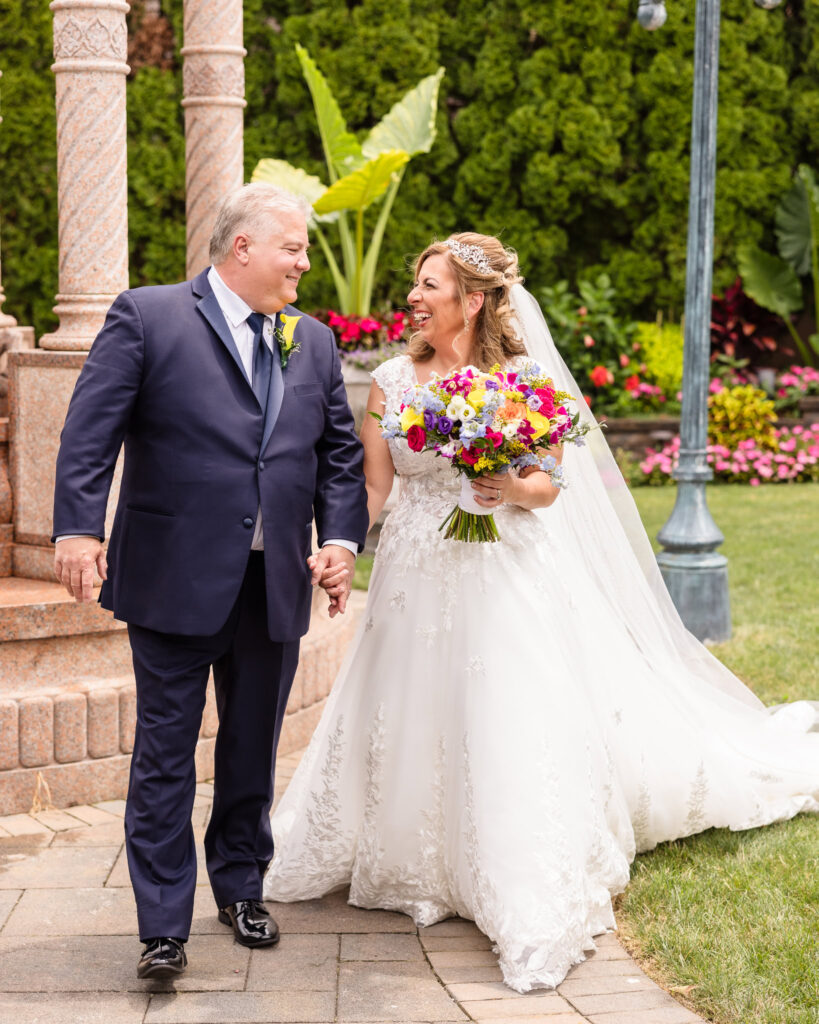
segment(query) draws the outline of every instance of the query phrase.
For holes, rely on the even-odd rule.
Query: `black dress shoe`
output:
[[[160,937],[147,940],[146,945],[138,964],[137,975],[139,979],[164,979],[179,975],[185,970],[187,963],[183,940],[171,937]]]
[[[219,921],[233,928],[235,940],[242,945],[253,948],[272,945],[278,942],[280,937],[278,926],[261,900],[248,899],[236,902],[220,910],[218,914]]]

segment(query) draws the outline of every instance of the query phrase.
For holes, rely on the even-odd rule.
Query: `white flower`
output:
[[[501,428],[502,435],[507,439],[514,439],[517,433],[520,424],[520,420],[504,424]]]
[[[442,455],[446,457],[453,456],[457,453],[457,444],[453,441],[451,441],[446,444],[442,446],[440,450]]]
[[[476,416],[476,409],[466,402],[463,409],[460,414],[460,418],[462,422],[466,422],[472,419]]]
[[[446,415],[451,419],[455,420],[460,419],[463,412],[468,405],[462,395],[454,395],[446,409]]]

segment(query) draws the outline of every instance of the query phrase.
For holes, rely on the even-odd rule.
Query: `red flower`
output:
[[[495,449],[499,448],[503,442],[503,437],[502,433],[488,429],[487,428],[485,436],[487,440],[491,441]]]
[[[460,457],[462,461],[473,467],[483,453],[478,449],[474,447],[471,449],[464,448],[460,453]]]
[[[599,364],[589,371],[589,376],[593,384],[597,387],[602,387],[607,385],[613,383],[614,377],[612,373],[604,366]]]
[[[416,424],[410,427],[407,434],[407,441],[411,450],[415,452],[419,452],[423,450],[427,437],[426,431],[420,426]]]
[[[639,376],[635,374],[627,378],[624,384],[625,389],[630,391],[635,390],[638,386],[640,382]]]

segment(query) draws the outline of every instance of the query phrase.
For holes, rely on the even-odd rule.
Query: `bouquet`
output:
[[[496,364],[488,374],[470,366],[445,378],[436,377],[407,391],[399,411],[381,417],[374,413],[385,439],[403,437],[414,452],[431,451],[449,461],[462,476],[460,501],[439,527],[446,530],[445,537],[472,542],[493,542],[501,539],[491,511],[475,503],[471,481],[483,475],[535,466],[549,474],[555,486],[566,487],[563,470],[548,449],[570,441],[579,445],[590,427],[579,423],[579,413],[569,411],[570,395],[556,389],[552,380],[537,363],[531,360],[516,372],[502,372]]]

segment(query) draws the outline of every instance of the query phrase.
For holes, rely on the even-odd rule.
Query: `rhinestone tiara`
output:
[[[490,275],[494,272],[483,249],[476,245],[468,245],[451,238],[445,240],[443,244],[449,248],[456,256],[464,262],[476,268],[480,274]]]

